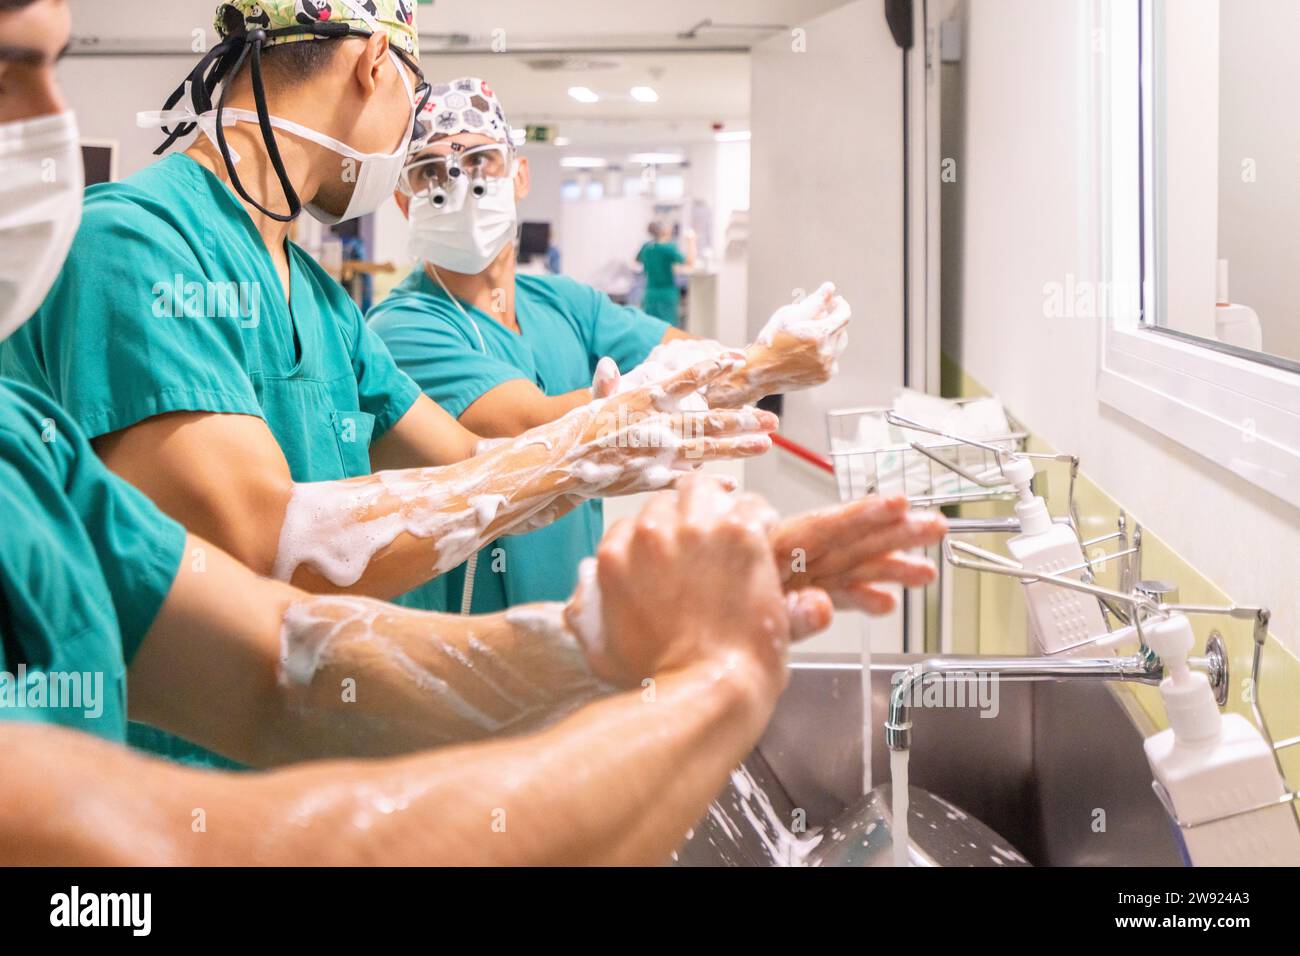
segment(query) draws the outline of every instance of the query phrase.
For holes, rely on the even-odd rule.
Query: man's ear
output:
[[[394,194],[394,198],[397,205],[404,217],[409,218],[410,197],[406,195],[403,191],[399,189]]]
[[[358,58],[355,67],[355,77],[361,88],[363,95],[367,97],[373,94],[381,82],[382,72],[390,63],[388,56],[389,40],[386,34],[376,33],[366,39],[364,50]]]
[[[518,157],[517,162],[518,166],[515,177],[515,196],[516,202],[521,201],[529,195],[531,188],[531,175],[527,157]]]

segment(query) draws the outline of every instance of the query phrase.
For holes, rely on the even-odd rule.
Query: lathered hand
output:
[[[847,346],[851,308],[828,281],[815,292],[798,302],[782,307],[769,320],[754,343],[746,350],[744,365],[709,388],[706,393],[710,405],[720,406],[754,402],[766,395],[809,388],[827,382],[837,372],[837,360]]]
[[[642,364],[620,378],[614,386],[619,393],[655,384],[698,363],[711,360],[731,362],[732,366],[683,404],[682,408],[725,408],[751,404],[765,396],[808,388],[827,382],[837,372],[837,360],[846,347],[851,311],[846,301],[836,293],[834,285],[828,282],[799,302],[782,307],[769,320],[755,342],[743,351],[728,348],[713,340],[675,339],[657,346]]]

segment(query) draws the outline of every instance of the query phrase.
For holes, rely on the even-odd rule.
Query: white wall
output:
[[[200,53],[191,56],[133,57],[81,56],[65,58],[58,67],[59,79],[70,108],[76,112],[82,138],[117,141],[119,145],[119,177],[124,178],[157,161],[152,153],[165,139],[160,130],[138,128],[136,120],[137,111],[160,110],[166,99],[197,63]]]
[[[1253,307],[1260,316],[1265,351],[1300,360],[1300,272],[1296,270],[1295,249],[1300,239],[1300,117],[1292,101],[1300,85],[1300,60],[1294,48],[1300,32],[1300,5],[1293,0],[1232,0],[1221,5],[1220,28],[1219,193],[1219,255],[1230,260],[1230,298]],[[1254,182],[1242,179],[1244,161],[1253,163]]]
[[[1045,318],[1044,285],[1081,272],[1087,236],[1080,232],[1081,177],[1086,173],[1081,133],[1080,0],[971,0],[963,63],[967,112],[960,317],[964,330],[957,359],[971,376],[1001,396],[1011,410],[1054,447],[1080,453],[1084,470],[1108,493],[1237,601],[1270,605],[1275,634],[1300,651],[1300,513],[1134,420],[1099,404],[1096,392],[1098,333],[1096,320]]]
[[[1219,124],[1219,0],[1179,0],[1163,3],[1163,26],[1156,29],[1158,87],[1164,110],[1163,141],[1164,170],[1155,170],[1157,180],[1163,175],[1164,201],[1160,214],[1165,222],[1161,245],[1167,262],[1166,285],[1156,293],[1164,296],[1164,321],[1169,327],[1206,338],[1215,338],[1215,289],[1218,252]]]
[[[621,197],[563,203],[560,222],[563,273],[583,283],[593,283],[604,269],[616,261],[631,264],[645,241],[647,225],[655,218],[653,200],[641,197]]]
[[[791,438],[825,451],[825,412],[832,408],[890,401],[902,378],[901,56],[885,24],[883,6],[873,0],[859,0],[807,23],[807,52],[792,52],[790,36],[778,35],[753,50],[750,287],[749,333],[752,339],[774,309],[790,301],[794,289],[813,290],[826,279],[835,281],[856,311],[849,349],[840,363],[845,373],[824,387],[788,397],[783,429]]]
[[[557,234],[561,221],[561,189],[565,172],[559,164],[564,151],[554,146],[539,144],[525,144],[520,153],[528,159],[531,182],[530,194],[519,204],[520,221],[550,222],[552,226],[552,241],[563,249],[562,238]]]
[[[827,279],[835,281],[854,309],[854,325],[838,379],[817,389],[787,396],[781,431],[790,439],[826,452],[826,412],[834,408],[888,403],[902,381],[902,239],[901,54],[892,41],[878,0],[859,0],[805,23],[807,52],[794,52],[790,35],[778,35],[753,49],[753,63],[748,338],[753,338],[774,309],[790,301],[794,289],[810,291]],[[788,513],[836,500],[834,481],[780,451],[747,464],[747,484]],[[815,648],[856,648],[862,625],[859,615],[840,615],[832,632],[811,645]],[[876,627],[882,649],[897,644],[897,622]]]

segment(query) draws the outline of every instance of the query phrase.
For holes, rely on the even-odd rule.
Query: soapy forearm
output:
[[[482,865],[657,865],[666,861],[724,783],[728,772],[751,749],[771,713],[771,703],[745,688],[746,667],[702,662],[657,677],[653,698],[638,689],[596,701],[541,732],[377,763],[316,765],[268,775],[252,784],[250,797],[263,807],[253,849],[256,863]]]
[[[538,734],[400,758],[317,762],[262,774],[206,773],[149,758],[117,745],[63,728],[0,724],[0,776],[11,783],[0,790],[0,865],[465,865],[658,864],[664,862],[757,738],[771,710],[739,685],[740,673],[704,664],[660,677],[655,704],[635,690],[595,703]],[[197,839],[193,828],[195,807],[203,807],[208,826]],[[67,813],[32,813],[31,807],[63,807]]]
[[[711,385],[705,392],[711,407],[724,407],[736,403],[751,404],[767,395],[809,388],[827,382],[838,371],[837,360],[847,346],[847,329],[852,311],[831,283],[825,283],[817,290],[800,301],[779,309],[769,320],[755,341],[745,351],[744,364]]]
[[[705,396],[710,407],[726,407],[736,404],[753,404],[768,396],[807,389],[824,383],[835,373],[836,365],[832,358],[828,363],[817,347],[786,332],[775,334],[771,342],[756,341],[744,350],[745,361],[742,367],[709,389]]]
[[[721,355],[735,355],[740,360],[704,390],[700,407],[719,408],[753,404],[768,395],[813,387],[829,380],[837,372],[837,360],[847,345],[847,327],[852,311],[831,283],[825,283],[814,293],[775,312],[753,343],[741,352],[711,340],[670,338],[655,349],[643,364],[624,377],[621,388],[638,388],[693,362]]]
[[[399,594],[457,566],[485,544],[577,485],[572,475],[552,466],[554,450],[541,443],[516,448],[512,442],[451,466],[386,472],[347,481],[296,485],[285,513],[273,575],[313,591],[351,591],[385,598]]]
[[[394,755],[499,734],[545,719],[605,690],[591,673],[581,649],[564,624],[561,604],[524,605],[500,614],[466,617],[417,612],[371,599],[345,596],[304,596],[286,609],[281,626],[277,700],[259,729],[256,765],[267,766],[325,757]]]
[[[695,381],[712,380],[726,368],[721,362],[709,376],[685,374],[667,391],[658,386],[623,400],[596,400],[513,440],[493,443],[473,458],[444,467],[387,472],[345,481],[296,485],[286,510],[273,574],[315,592],[350,591],[383,597],[398,595],[460,564],[483,546],[502,535],[539,526],[581,499],[664,488],[685,470],[708,458],[758,455],[771,446],[766,433],[776,426],[774,417],[748,409],[684,414],[674,410],[680,393],[688,393]]]

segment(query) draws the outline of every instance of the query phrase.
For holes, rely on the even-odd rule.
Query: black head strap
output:
[[[301,212],[302,204],[293,186],[282,159],[267,105],[261,65],[262,48],[265,38],[260,31],[254,31],[235,66],[236,73],[244,58],[249,58],[251,66],[251,77],[258,120],[267,153],[280,184],[289,210],[287,214],[272,211],[263,206],[249,195],[238,175],[226,139],[223,118],[229,86],[223,85],[216,113],[216,137],[232,186],[240,197],[271,219],[281,222],[292,222]]]
[[[189,90],[193,113],[202,115],[213,110],[212,96],[220,84],[221,92],[216,108],[216,138],[231,184],[240,197],[271,219],[285,223],[296,219],[303,207],[284,165],[269,114],[262,71],[262,51],[270,42],[287,37],[308,35],[314,39],[336,39],[350,36],[367,37],[371,34],[344,23],[317,22],[307,26],[265,31],[259,29],[227,37],[206,54],[165,102],[164,110],[173,110]],[[250,73],[259,125],[267,153],[280,184],[289,210],[288,214],[271,211],[250,196],[240,180],[226,139],[223,117],[231,79],[237,75],[246,60],[250,63]],[[167,138],[154,154],[161,155],[177,141],[197,129],[197,122],[182,122],[173,129],[162,128]]]

